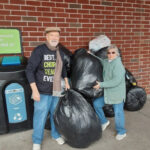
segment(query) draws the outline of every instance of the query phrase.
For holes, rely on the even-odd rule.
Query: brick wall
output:
[[[138,81],[138,84],[146,89],[147,93],[150,94],[150,0],[0,0],[0,27],[16,27],[20,29],[22,33],[22,39],[24,54],[28,57],[35,46],[39,45],[41,42],[45,41],[44,28],[50,26],[58,26],[62,28],[61,37],[61,43],[63,44],[73,52],[78,48],[83,47],[88,48],[88,42],[93,38],[101,34],[105,34],[121,49],[123,56],[123,60],[124,64],[134,75]]]

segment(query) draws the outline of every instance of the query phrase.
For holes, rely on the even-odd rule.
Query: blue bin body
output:
[[[27,116],[26,107],[24,91],[23,87],[20,84],[16,83],[12,83],[8,85],[7,86],[5,89],[5,97],[7,110],[8,118],[8,122],[11,123],[17,123],[22,122],[26,120],[27,120]]]

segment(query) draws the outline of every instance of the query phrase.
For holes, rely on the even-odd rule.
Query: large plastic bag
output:
[[[64,61],[65,59],[64,64],[65,62],[64,66],[65,65],[68,77],[70,77],[70,73],[71,69],[70,71],[71,67],[72,53],[65,47],[60,43],[59,42],[60,51],[61,49],[64,53]]]
[[[50,120],[50,115],[49,112],[46,120],[45,129],[50,130],[51,129]],[[61,94],[63,95],[65,91],[65,82],[63,78],[61,78]]]
[[[128,91],[125,103],[124,108],[129,111],[136,111],[141,109],[144,105],[146,101],[147,96],[146,93],[145,89],[141,87],[136,86],[129,89],[131,90]]]
[[[105,104],[103,108],[104,113],[106,117],[114,117],[114,112],[113,105],[107,104]]]
[[[107,48],[109,47],[105,47],[101,49],[96,52],[95,55],[99,57],[100,58],[105,59],[109,58],[107,56]]]
[[[129,91],[131,87],[136,86],[137,85],[137,81],[136,80],[132,74],[128,69],[124,69],[126,70],[125,77],[126,83],[126,87],[127,91]]]
[[[102,65],[99,59],[96,57],[88,53],[87,53],[85,49],[80,49],[75,52],[72,63],[71,80],[72,88],[76,90],[85,96],[91,98],[95,98],[103,95],[103,89],[101,89],[101,88],[97,90],[92,87],[95,85],[96,85],[96,81],[103,81],[102,72]]]
[[[87,147],[92,143],[99,139],[100,138],[102,133],[101,128],[100,120],[98,118],[90,104],[88,104],[81,94],[71,89],[67,91],[64,96],[60,98],[59,104],[57,106],[56,110],[54,114],[54,119],[55,125],[60,134],[64,137],[66,141],[70,146],[78,148],[83,148]]]
[[[111,42],[109,38],[105,35],[101,35],[95,38],[89,42],[89,49],[94,52],[95,52],[101,49],[102,48],[109,46],[110,46]]]

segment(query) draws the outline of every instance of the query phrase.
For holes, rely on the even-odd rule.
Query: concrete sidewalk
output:
[[[116,141],[115,138],[114,122],[113,118],[109,118],[111,124],[103,133],[102,138],[98,141],[94,143],[84,150],[149,150],[150,148],[150,98],[149,98],[144,106],[142,110],[134,112],[125,111],[126,122],[127,136],[124,140],[120,141]],[[0,150],[32,150],[32,142],[31,140],[32,130],[27,130],[29,131],[15,133],[0,135]],[[53,140],[51,138],[49,135],[49,131],[45,129],[45,135],[42,147],[42,150],[74,150],[77,148],[73,148],[66,144],[65,144],[61,146],[59,145]]]

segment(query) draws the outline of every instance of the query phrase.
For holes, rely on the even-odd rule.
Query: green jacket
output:
[[[123,102],[121,101],[125,101],[126,92],[125,77],[125,69],[120,58],[121,57],[116,57],[116,58],[109,62],[108,59],[101,60],[101,61],[103,65],[103,76],[104,82],[100,82],[100,87],[103,88],[104,88],[104,99],[106,104],[117,104]]]

